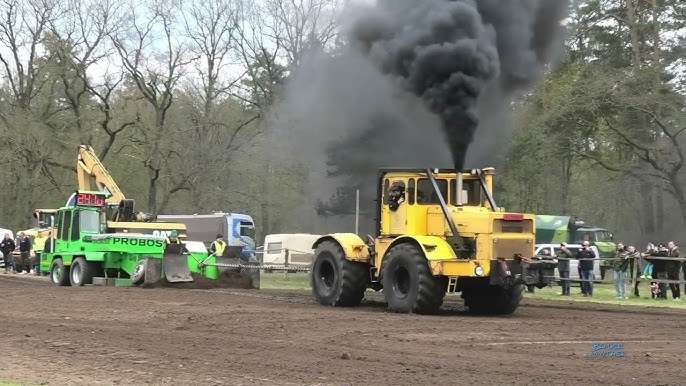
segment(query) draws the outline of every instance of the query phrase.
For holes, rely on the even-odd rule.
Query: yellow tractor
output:
[[[335,233],[320,237],[313,245],[315,255],[312,265],[311,282],[314,299],[324,306],[352,307],[360,304],[368,287],[383,292],[389,310],[401,313],[431,314],[438,311],[446,294],[460,292],[470,312],[481,314],[509,314],[517,310],[526,284],[541,288],[553,282],[556,263],[551,260],[534,260],[534,214],[507,213],[496,205],[492,192],[494,169],[486,168],[461,172],[433,169],[381,169],[378,178],[377,234],[366,243],[355,233]]]

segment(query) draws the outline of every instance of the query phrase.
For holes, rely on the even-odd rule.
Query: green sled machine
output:
[[[81,286],[87,284],[154,287],[161,286],[177,286],[181,288],[259,288],[259,263],[242,262],[240,258],[241,247],[227,247],[222,256],[216,256],[209,253],[202,242],[185,241],[181,243],[168,243],[165,237],[150,234],[128,233],[115,233],[107,228],[106,203],[106,193],[94,191],[76,191],[70,198],[66,206],[58,209],[53,220],[55,224],[55,234],[48,237],[44,251],[40,255],[40,271],[49,272],[52,283],[62,286]]]

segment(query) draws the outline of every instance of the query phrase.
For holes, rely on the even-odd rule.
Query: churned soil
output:
[[[526,299],[514,315],[503,317],[478,317],[465,314],[459,297],[447,297],[442,315],[426,316],[387,313],[378,293],[372,292],[360,307],[349,309],[332,308],[314,304],[309,293],[264,290],[101,287],[54,287],[44,278],[0,274],[0,290],[4,301],[0,316],[2,322],[0,379],[30,385],[312,385],[513,384],[517,385],[554,384],[672,385],[683,384],[686,353],[686,313],[682,310],[654,309]],[[594,342],[622,342],[623,357],[588,357]]]
[[[199,274],[192,273],[193,282],[176,282],[172,283],[167,281],[167,279],[163,277],[159,282],[152,284],[145,284],[144,288],[163,288],[186,289],[215,289],[219,288],[238,289],[256,289],[253,284],[251,278],[238,272],[232,271],[226,271],[218,275],[216,280],[208,278]]]

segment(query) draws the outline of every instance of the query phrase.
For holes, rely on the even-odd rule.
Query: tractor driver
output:
[[[401,203],[405,201],[405,195],[404,186],[398,183],[394,183],[389,190],[389,209],[392,211],[396,211],[399,207]]]
[[[223,256],[226,245],[221,234],[217,234],[216,239],[211,245],[210,248],[210,254],[216,256]]]
[[[176,230],[172,230],[168,238],[167,236],[166,243],[169,244],[180,244],[181,242],[179,238],[178,237],[178,233]]]

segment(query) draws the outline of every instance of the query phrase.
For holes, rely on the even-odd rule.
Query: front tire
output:
[[[343,250],[337,243],[330,241],[325,241],[317,246],[311,276],[311,283],[314,299],[322,305],[341,307],[354,307],[359,305],[364,297],[370,267],[366,264],[347,260]]]
[[[428,262],[422,251],[418,246],[411,244],[400,244],[391,248],[388,253],[388,259],[383,269],[381,280],[384,294],[389,310],[400,313],[434,314],[438,312],[443,302],[447,287],[447,278],[433,275],[429,267]]]
[[[70,286],[70,282],[69,267],[64,266],[61,258],[55,258],[51,264],[50,277],[53,284],[61,286]]]
[[[69,276],[70,282],[72,286],[82,286],[86,284],[92,284],[92,271],[89,265],[83,257],[76,257],[72,262],[71,266],[69,270]]]

